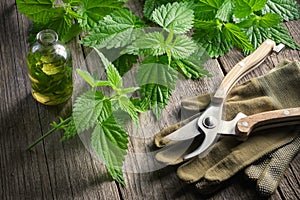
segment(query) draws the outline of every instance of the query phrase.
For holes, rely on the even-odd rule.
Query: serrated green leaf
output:
[[[268,13],[263,16],[259,18],[259,25],[264,28],[268,28],[279,24],[280,23],[282,19],[280,15],[276,14]]]
[[[217,18],[225,22],[227,22],[231,20],[233,12],[234,12],[234,5],[232,1],[230,0],[225,0],[223,4],[221,6],[217,11],[215,17],[216,18]]]
[[[137,38],[140,32],[139,28],[144,27],[144,22],[142,21],[136,16],[127,9],[120,9],[104,17],[103,20],[99,21],[95,27],[90,31],[88,35],[83,38],[82,43],[86,46],[94,46],[98,48],[108,48],[106,49],[123,47],[127,45]]]
[[[268,0],[266,5],[265,6],[262,10],[262,14],[273,13],[280,15],[283,19],[283,20],[287,21],[296,20],[300,18],[300,13],[299,4],[294,0]]]
[[[146,0],[144,4],[143,11],[145,17],[149,19],[151,19],[152,12],[157,8],[161,6],[162,5],[176,1],[177,0]]]
[[[116,67],[120,75],[121,76],[122,76],[129,71],[138,60],[138,56],[137,55],[133,55],[126,54],[122,55],[115,60],[113,61],[113,65]]]
[[[160,119],[161,111],[164,109],[168,102],[171,96],[173,90],[164,86],[157,84],[147,84],[140,87],[140,91],[141,93],[142,99],[149,99],[150,103],[150,107],[158,120],[159,117]]]
[[[198,0],[196,4],[194,10],[195,14],[195,18],[201,20],[211,20],[215,19],[215,17],[219,8],[221,7],[224,1],[222,0]]]
[[[101,59],[101,60],[105,67],[107,75],[107,79],[110,84],[110,86],[114,89],[121,89],[123,85],[122,83],[122,79],[118,71],[111,62],[107,60],[107,59],[98,49],[94,48],[94,49]]]
[[[96,80],[95,86],[111,86],[109,82],[108,81],[104,81],[98,80],[97,82]]]
[[[163,34],[158,32],[151,32],[153,33],[149,33],[136,40],[130,45],[122,52],[123,54],[126,53],[136,55],[141,55],[139,54],[148,55],[152,55],[156,56],[163,55],[165,52],[164,43],[165,45],[165,38]]]
[[[72,116],[73,116],[76,127],[79,133],[80,132],[81,132],[90,128],[91,128],[97,124],[98,118],[102,112],[103,106],[104,95],[98,91],[92,91],[92,90],[85,93],[84,93],[77,98],[74,105],[73,112]]]
[[[71,25],[72,26],[68,28],[64,33],[65,34],[61,36],[60,39],[61,42],[66,43],[68,42],[77,36],[83,31],[81,27],[80,27],[78,23],[75,23]]]
[[[172,57],[176,59],[183,59],[188,57],[194,53],[198,48],[197,44],[191,38],[184,35],[178,35],[176,36],[175,36],[171,44],[168,45],[167,48],[170,52]]]
[[[262,9],[266,4],[268,0],[236,0],[235,3],[235,9],[234,14],[239,18],[243,18],[248,16],[255,11],[258,11]]]
[[[289,33],[289,32],[285,26],[281,24],[279,24],[277,25],[272,27],[268,30],[271,36],[271,40],[272,39],[277,43],[282,43],[291,48],[294,49],[300,50],[300,47],[291,36]]]
[[[122,88],[122,79],[117,70],[113,65],[109,65],[111,66],[106,67],[107,77],[108,80],[111,85],[114,89]]]
[[[276,25],[280,23],[282,19],[279,15],[270,13],[267,14],[262,16],[252,15],[250,15],[250,16],[244,19],[236,25],[239,26],[241,28],[248,28],[252,26],[260,26],[264,28],[268,28]]]
[[[194,62],[193,58],[187,58],[189,59],[175,60],[171,63],[174,67],[179,68],[179,72],[180,70],[184,75],[185,77],[190,78],[196,79],[201,78],[208,77],[212,76],[210,74],[204,67],[204,66],[200,63],[204,61],[196,62]],[[206,62],[206,59],[205,60]]]
[[[169,89],[174,90],[175,88],[178,74],[177,71],[172,68],[168,66],[168,61],[166,56],[161,57],[163,58],[157,59],[154,57],[150,57],[144,60],[140,66],[139,66],[136,77],[137,82],[140,87],[144,85],[151,84],[156,84],[164,86]]]
[[[137,124],[139,123],[139,120],[137,112],[134,105],[130,100],[130,99],[123,95],[120,95],[118,99],[118,103],[121,109],[130,115],[131,119]]]
[[[195,29],[193,37],[199,44],[202,48],[204,48],[210,57],[218,57],[230,51],[232,44],[225,36],[223,32],[216,26],[214,29]]]
[[[266,38],[273,40],[277,43],[282,43],[291,48],[300,50],[300,48],[289,34],[287,30],[283,25],[280,24],[273,27],[267,28],[266,28],[259,26],[254,26],[250,27],[247,29],[245,29],[248,36],[254,48],[257,48]],[[245,54],[249,54],[251,52],[249,51],[244,51]]]
[[[169,42],[170,36],[169,38],[170,35],[165,36],[163,33],[156,32],[152,32],[145,35],[133,42],[132,45],[128,46],[126,50],[122,52],[137,55],[141,54],[151,56],[160,56],[169,52],[171,56],[177,59],[185,58],[189,56],[194,53],[197,49],[198,48],[195,42],[190,38],[184,35],[177,35],[172,38]]]
[[[231,23],[227,23],[223,26],[225,26],[224,31],[224,33],[227,39],[234,45],[244,50],[253,50],[252,44],[250,42],[247,36],[237,25]]]
[[[70,117],[70,121],[64,126],[61,128],[64,130],[64,134],[62,138],[60,140],[61,142],[66,140],[76,135],[77,133],[76,125],[75,124],[73,117]]]
[[[187,2],[182,2],[180,3],[177,2],[173,3],[168,3],[167,5],[163,5],[153,11],[152,16],[153,21],[155,22],[169,32],[174,31],[175,34],[181,34],[185,33],[191,29],[193,25],[194,16],[193,11],[191,8],[191,5]]]
[[[81,17],[81,19],[77,19],[82,28],[86,30],[89,30],[97,25],[98,21],[102,20],[103,17],[118,9],[123,8],[124,3],[117,0],[96,0],[98,1],[90,0],[82,0],[82,7],[77,11],[78,13]]]
[[[141,113],[145,112],[149,110],[150,102],[150,100],[146,98],[142,99],[138,98],[135,98],[131,97],[130,99],[131,101],[134,105],[136,109],[139,113]]]
[[[220,26],[222,26],[218,20],[212,20],[208,21],[196,20],[194,25],[195,27],[200,29],[207,30],[217,29],[221,30],[222,27]]]
[[[112,116],[101,123],[97,124],[92,134],[91,141],[92,146],[94,150],[98,156],[100,160],[104,162],[109,172],[113,179],[124,185],[125,184],[122,172],[122,168],[126,153],[128,142],[128,136],[125,130],[119,125],[117,123]]]
[[[76,72],[88,83],[91,87],[95,87],[97,82],[97,80],[95,80],[93,76],[88,72],[84,70],[78,69],[76,69]]]
[[[130,87],[128,88],[121,89],[120,91],[118,91],[119,96],[120,95],[124,95],[130,93],[132,93],[138,90],[140,88],[138,87]]]
[[[16,3],[19,11],[35,21],[36,22],[44,22],[49,20],[49,17],[53,16],[55,9],[53,9],[53,5],[55,0],[16,0]]]

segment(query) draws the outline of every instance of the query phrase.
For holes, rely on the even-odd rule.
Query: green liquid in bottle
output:
[[[72,76],[72,62],[69,53],[65,47],[61,44],[56,42],[57,40],[57,35],[50,35],[54,33],[51,32],[47,35],[39,35],[41,32],[37,35],[38,43],[32,47],[30,51],[27,56],[27,63],[29,71],[29,77],[31,82],[32,92],[33,97],[39,102],[46,105],[56,105],[64,102],[69,99],[72,94],[73,87]]]

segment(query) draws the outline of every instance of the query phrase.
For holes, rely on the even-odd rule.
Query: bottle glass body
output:
[[[72,63],[71,56],[68,49],[62,44],[58,42],[58,36],[54,31],[50,30],[43,30],[37,34],[37,41],[30,49],[27,56],[27,64],[29,72],[29,76],[31,83],[31,88],[32,96],[39,102],[46,105],[56,105],[64,102],[70,98],[72,94],[73,87],[72,76]]]

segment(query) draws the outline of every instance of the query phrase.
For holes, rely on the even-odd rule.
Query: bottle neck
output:
[[[56,32],[52,30],[48,29],[41,31],[38,33],[36,38],[38,43],[42,44],[40,45],[49,46],[55,44],[58,40],[58,36]]]

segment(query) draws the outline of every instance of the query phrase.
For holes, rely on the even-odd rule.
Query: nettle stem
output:
[[[50,130],[42,136],[39,138],[29,146],[28,147],[26,150],[30,150],[36,145],[47,137],[60,128],[68,123],[69,123],[69,122],[71,119],[71,117],[68,118],[60,122],[59,124],[55,125],[55,127]]]

